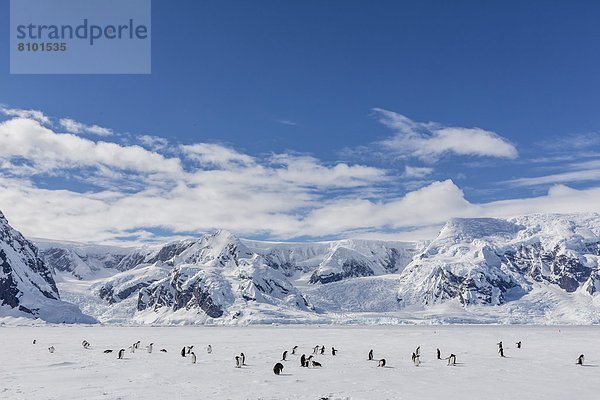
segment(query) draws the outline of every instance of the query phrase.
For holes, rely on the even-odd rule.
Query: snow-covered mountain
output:
[[[81,305],[83,310],[106,322],[157,323],[161,324],[206,323],[224,324],[266,322],[377,322],[396,323],[405,321],[559,323],[600,323],[600,214],[579,215],[533,215],[507,219],[479,218],[450,220],[430,243],[418,243],[353,239],[318,243],[275,243],[239,239],[225,231],[159,246],[128,249],[94,247],[83,251],[84,247],[71,245],[69,253],[78,257],[52,256],[60,253],[52,246],[44,246],[44,256],[60,277],[59,286],[68,299]]]
[[[9,225],[4,215],[0,212],[0,316],[36,318],[55,323],[74,323],[78,322],[89,323],[95,323],[94,319],[81,313],[76,305],[61,301],[59,293],[51,271],[39,255],[37,247]]]

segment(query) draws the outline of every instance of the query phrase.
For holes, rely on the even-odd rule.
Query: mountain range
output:
[[[289,243],[246,240],[221,230],[195,238],[158,245],[135,247],[105,246],[47,240],[29,241],[12,228],[0,212],[0,302],[0,316],[37,318],[50,322],[68,322],[178,325],[185,324],[318,323],[398,324],[403,323],[504,323],[585,324],[600,323],[600,214],[532,215],[504,219],[488,218],[458,218],[448,221],[432,241],[412,242],[349,239],[337,241]]]

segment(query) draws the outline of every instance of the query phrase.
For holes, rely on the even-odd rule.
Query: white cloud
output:
[[[140,135],[136,138],[141,144],[154,151],[159,151],[165,149],[170,145],[168,139],[162,137],[150,135]]]
[[[433,168],[425,167],[415,167],[406,165],[405,170],[403,176],[407,178],[423,178],[429,175],[434,171]]]
[[[75,134],[91,134],[101,136],[109,136],[113,134],[113,130],[96,125],[87,125],[69,118],[63,118],[59,120],[59,123],[67,132]]]
[[[168,159],[159,154],[148,151],[139,146],[123,146],[111,142],[93,141],[71,134],[59,134],[43,126],[36,120],[20,118],[16,118],[0,123],[0,159],[7,161],[18,159],[26,159],[38,173],[57,169],[101,166],[125,170],[131,170],[142,173],[181,173],[181,167],[179,159]]]
[[[297,123],[293,121],[284,119],[276,121],[280,123],[280,124],[292,126],[297,126]]]
[[[50,125],[51,123],[50,119],[43,112],[36,110],[30,110],[9,108],[4,106],[0,105],[0,113],[10,117],[15,117],[32,119],[42,124],[46,125]]]
[[[482,156],[513,159],[518,156],[517,149],[506,139],[493,132],[478,128],[448,127],[432,122],[424,123],[416,122],[400,114],[382,109],[374,108],[378,121],[395,131],[395,135],[379,143],[385,148],[398,156],[407,158],[414,157],[427,161],[434,161],[443,155],[450,153],[465,156]]]
[[[563,183],[581,182],[600,181],[600,160],[591,160],[591,161],[572,163],[566,166],[569,171],[537,177],[527,177],[514,179],[506,182],[516,186],[533,186],[554,184]]]
[[[209,166],[228,167],[236,165],[252,165],[255,161],[253,157],[240,153],[231,148],[216,144],[202,143],[196,143],[198,144],[186,145],[182,145],[181,148],[186,157],[199,163],[199,164]]]

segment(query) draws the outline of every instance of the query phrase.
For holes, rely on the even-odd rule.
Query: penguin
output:
[[[415,351],[416,356],[420,356],[420,346],[418,346]]]
[[[152,353],[153,349],[153,343],[151,343],[147,346],[146,346],[148,353]]]
[[[120,349],[118,353],[118,359],[123,359],[124,353],[125,353],[125,349]]]
[[[136,349],[134,345],[130,346],[129,345],[129,349],[131,353],[135,353],[135,349]]]
[[[235,356],[235,359],[236,363],[235,368],[241,368],[242,364],[241,357],[239,356]]]
[[[212,352],[212,346],[209,344],[206,349],[208,354],[211,354]]]
[[[305,354],[302,354],[301,358],[300,359],[301,367],[305,367],[307,366],[306,363],[306,358]]]
[[[313,355],[316,355],[318,351],[320,346],[318,345],[314,347],[313,350]]]
[[[184,357],[186,356],[186,347],[183,347],[181,351],[181,356]]]
[[[501,346],[498,351],[498,352],[500,356],[501,357],[505,357],[503,348]]]
[[[245,364],[245,360],[246,358],[244,353],[242,352],[241,354],[240,352],[241,364],[243,366],[247,365]]]
[[[191,346],[187,346],[187,350],[186,353],[189,354],[190,354],[194,346],[193,345]]]
[[[580,365],[583,366],[584,360],[584,354],[582,354],[577,358],[576,365]]]
[[[297,345],[293,347],[292,352],[291,354],[294,355],[296,354],[296,351],[298,347]]]
[[[196,362],[196,356],[194,352],[192,352],[190,353],[192,360],[192,364],[195,364]]]
[[[85,349],[89,349],[90,347],[90,343],[88,341],[84,340],[83,339],[82,345]]]
[[[160,352],[168,353],[167,352],[167,350],[163,348],[163,349],[160,350]]]
[[[519,341],[517,343],[516,341],[517,348],[520,349],[521,349],[522,343],[523,342]]]
[[[337,352],[337,351],[333,346],[331,349],[332,356],[335,356]]]
[[[50,353],[54,353],[55,351],[55,350],[54,346],[50,346],[48,349]]]
[[[418,367],[419,366],[421,362],[420,361],[420,357],[419,355],[415,355],[414,359],[413,361],[414,365]]]
[[[413,363],[414,363],[417,357],[416,353],[414,352],[413,351],[411,358]]]
[[[371,361],[373,360],[373,349],[371,349],[368,354],[368,360]]]
[[[34,339],[32,343],[33,344],[35,345],[36,343],[36,339]]]
[[[441,360],[441,352],[439,348],[437,348],[436,351],[437,359],[440,360]]]
[[[106,349],[108,350],[104,350],[103,353],[108,354],[108,353],[112,353],[114,351],[111,349]]]
[[[138,349],[141,342],[141,341],[138,340],[138,341],[133,344],[133,345],[137,351],[137,349]]]
[[[382,359],[378,361],[378,367],[385,367],[386,363],[386,360],[384,359]]]
[[[322,366],[321,363],[318,362],[313,360],[313,355],[311,355],[307,360],[307,366],[312,367],[320,367]]]
[[[499,349],[502,349],[503,347],[502,341],[501,341],[497,343]]]
[[[273,369],[274,374],[276,375],[280,375],[284,367],[283,364],[279,363],[276,363]]]
[[[324,355],[325,351],[325,347],[324,344],[321,348],[320,353],[322,355]]]
[[[287,357],[287,353],[289,352],[285,351],[284,350],[282,357],[282,361],[287,361],[286,359]]]
[[[451,355],[447,358],[448,362],[447,365],[450,366],[455,366],[456,364],[456,355],[452,354],[449,354]]]

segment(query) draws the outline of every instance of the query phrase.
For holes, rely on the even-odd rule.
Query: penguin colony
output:
[[[305,368],[322,368],[322,363],[314,359],[316,355],[325,356],[325,345],[318,345],[312,348],[312,353],[307,357],[305,353],[300,356],[300,367]],[[282,354],[281,361],[276,363],[273,368],[273,373],[280,376],[284,368],[283,362],[288,362],[288,354],[297,355],[298,345],[292,347],[291,352],[284,350]],[[181,357],[190,357],[192,365],[197,363],[197,356],[193,351],[194,345],[185,345],[180,352]],[[436,348],[436,360],[447,360],[447,366],[457,366],[457,356],[452,353],[447,357],[443,358],[441,355],[441,349]],[[367,355],[367,361],[377,361],[377,368],[387,368],[387,362],[385,358],[381,358],[377,360],[374,357],[374,349],[370,349]],[[234,356],[234,368],[240,368],[247,366],[245,354],[242,352],[238,355]],[[421,363],[421,349],[419,345],[412,353],[411,358],[413,365],[418,367]],[[496,344],[498,353],[501,358],[505,358],[503,342],[501,341]],[[129,346],[130,353],[134,353],[140,347],[141,341],[138,341]],[[585,359],[584,354],[580,354],[575,361],[576,365],[583,366]],[[86,340],[82,340],[82,345],[85,350],[92,350],[91,343]],[[121,348],[118,352],[117,359],[123,359],[125,354],[125,348]],[[152,342],[145,346],[147,351],[150,355],[153,351],[154,343]],[[331,355],[335,357],[338,351],[333,345],[331,348]],[[210,343],[206,348],[207,354],[212,354],[213,349]],[[55,353],[56,349],[52,344],[48,349],[49,353]],[[519,341],[515,343],[517,349],[522,349],[522,342]],[[114,349],[107,349],[102,352],[108,354],[112,353]],[[167,354],[167,349],[163,348],[159,351]],[[34,339],[31,344],[35,345],[38,341]]]

